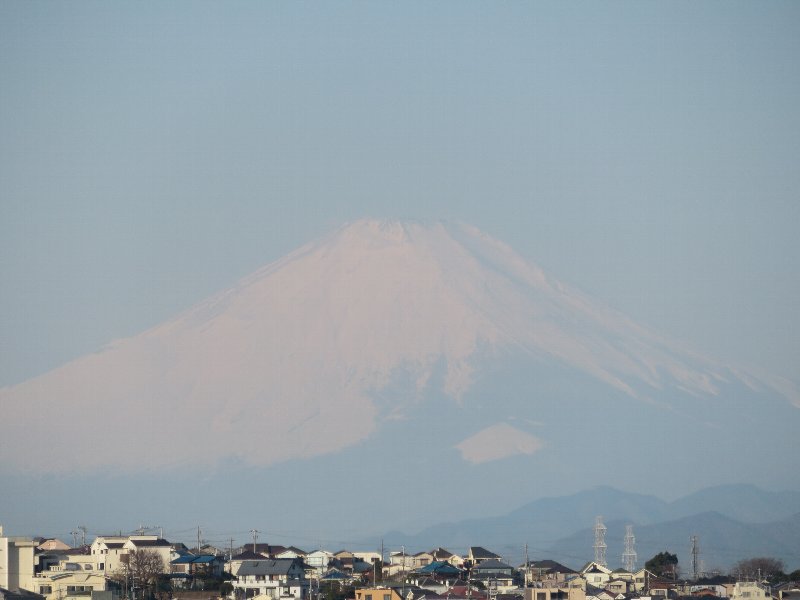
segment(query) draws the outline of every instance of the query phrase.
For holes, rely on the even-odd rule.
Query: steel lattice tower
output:
[[[692,571],[692,575],[694,580],[698,579],[700,572],[700,562],[699,558],[700,552],[698,537],[694,535],[690,537],[691,543],[691,549]]]
[[[635,548],[635,538],[633,532],[633,525],[626,525],[626,532],[624,540],[624,551],[622,555],[622,562],[624,567],[628,572],[633,573],[636,567],[637,555]]]
[[[598,564],[598,565],[607,566],[606,555],[607,546],[605,542],[605,536],[607,529],[604,525],[602,516],[596,516],[594,531],[595,532],[594,555],[595,555],[594,562]]]

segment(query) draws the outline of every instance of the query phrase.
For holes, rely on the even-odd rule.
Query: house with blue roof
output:
[[[185,552],[179,554],[178,557],[170,561],[170,579],[178,585],[188,587],[193,579],[197,577],[208,578],[210,577],[217,578],[221,577],[224,569],[224,561],[223,557],[207,554],[198,555]]]

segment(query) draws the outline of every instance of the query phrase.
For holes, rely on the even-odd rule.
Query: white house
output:
[[[586,581],[589,585],[600,588],[604,588],[606,584],[612,577],[612,570],[594,561],[590,561],[580,569],[579,573]]]
[[[305,562],[314,569],[316,574],[320,576],[328,570],[329,564],[333,559],[334,557],[333,553],[320,549],[309,553],[305,556]]]
[[[128,536],[99,536],[95,538],[90,547],[90,552],[97,562],[99,570],[111,573],[120,569],[122,561],[121,556],[126,555],[128,551],[124,548],[124,544],[128,541]]]
[[[737,582],[730,596],[730,600],[769,600],[771,597],[771,592],[769,587],[757,582]]]
[[[233,584],[235,591],[242,590],[244,598],[252,598],[258,596],[276,599],[281,598],[293,598],[299,600],[305,600],[308,596],[309,583],[305,576],[302,559],[287,559],[244,560],[240,566]]]

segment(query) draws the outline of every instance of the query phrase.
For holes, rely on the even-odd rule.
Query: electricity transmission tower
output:
[[[624,539],[624,551],[622,555],[622,563],[627,572],[633,573],[635,569],[637,558],[637,554],[635,550],[635,538],[633,532],[633,525],[626,525],[626,533]]]
[[[700,575],[700,551],[698,537],[694,535],[690,537],[691,543],[691,550],[692,572],[692,576],[694,580],[698,579]]]
[[[594,530],[595,534],[594,551],[594,562],[598,564],[598,565],[607,566],[606,555],[607,546],[605,542],[605,536],[607,529],[604,525],[602,516],[597,516],[595,520],[595,525]]]

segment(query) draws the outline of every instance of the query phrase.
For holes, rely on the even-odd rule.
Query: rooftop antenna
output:
[[[607,546],[604,540],[607,529],[604,525],[602,516],[597,516],[595,520],[595,525],[594,530],[595,534],[594,551],[594,562],[599,565],[603,566],[607,566],[606,555]]]
[[[143,536],[146,532],[151,531],[159,530],[159,537],[163,538],[163,528],[159,525],[145,525],[140,523],[139,527],[133,532],[139,536]]]
[[[637,554],[635,550],[635,538],[633,532],[633,525],[626,525],[626,532],[624,540],[624,550],[622,557],[623,566],[628,572],[633,573],[635,569],[637,558]]]

